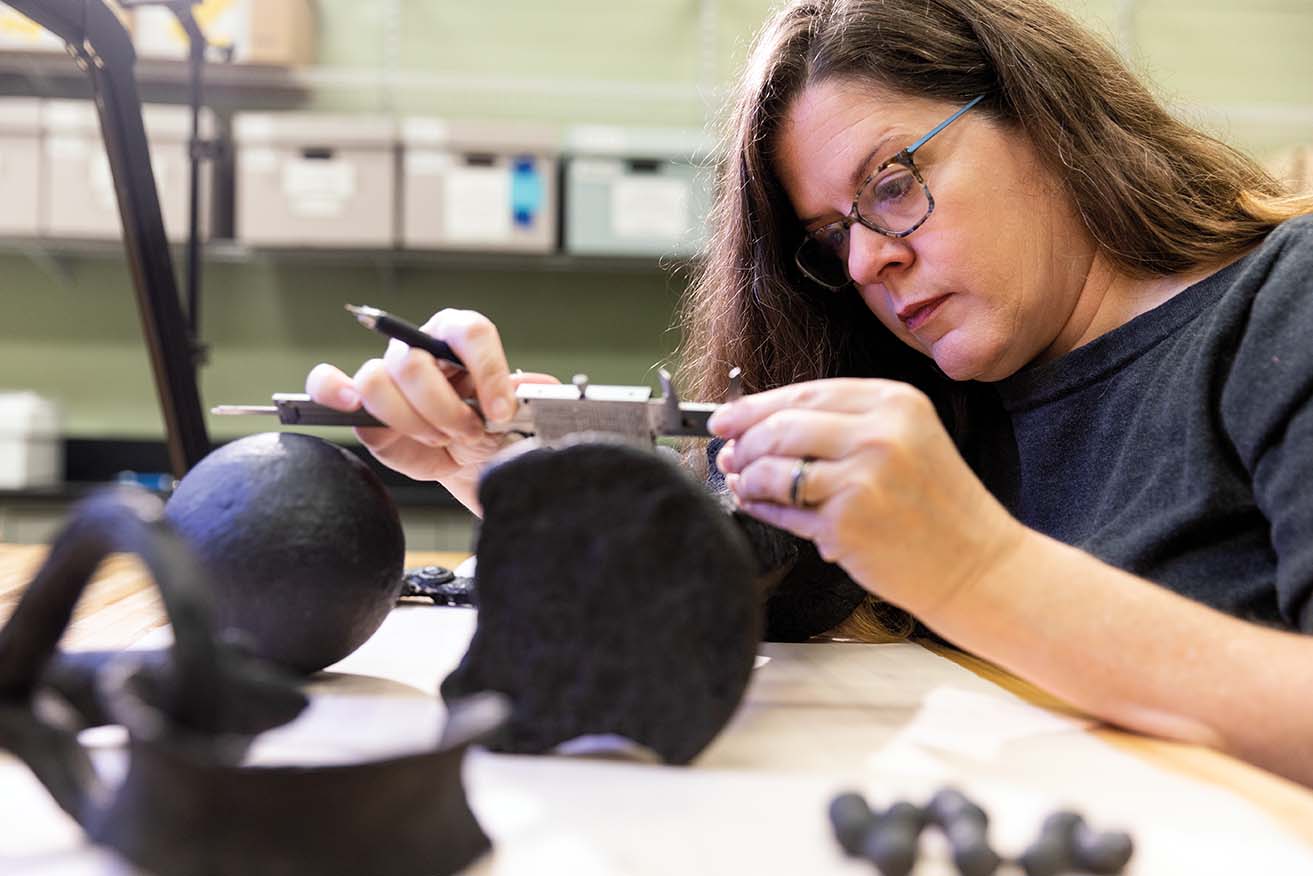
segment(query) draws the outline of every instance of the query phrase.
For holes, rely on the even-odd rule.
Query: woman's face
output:
[[[1074,318],[1094,257],[1094,247],[1056,181],[1043,168],[1026,138],[972,109],[948,126],[915,153],[914,160],[935,200],[935,207],[927,222],[906,238],[894,239],[852,224],[847,271],[867,307],[904,342],[932,357],[943,372],[953,379],[999,380],[1034,360],[1056,357],[1076,345],[1079,329]],[[906,148],[957,110],[958,106],[902,96],[841,79],[808,87],[791,105],[774,146],[775,168],[801,221],[799,234],[845,216],[851,208],[856,185],[881,163]]]

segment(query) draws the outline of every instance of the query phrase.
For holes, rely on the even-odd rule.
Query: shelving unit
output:
[[[273,108],[299,106],[309,98],[311,88],[298,71],[284,67],[211,63],[206,66],[205,77],[206,97],[211,106],[219,110],[250,106]],[[0,55],[0,94],[60,98],[91,98],[90,84],[73,59],[64,53],[40,51],[2,51]],[[187,62],[180,60],[139,58],[136,67],[138,84],[145,102],[186,103],[189,97]]]
[[[394,59],[376,68],[317,66],[298,68],[210,62],[205,70],[205,102],[217,114],[219,135],[225,139],[232,113],[241,110],[286,110],[305,107],[319,91],[377,91],[379,95],[469,92],[495,95],[509,91],[525,94],[567,94],[578,97],[623,97],[640,103],[701,105],[708,85],[639,83],[610,80],[579,81],[548,77],[536,79],[402,71]],[[205,244],[205,261],[214,264],[303,264],[371,266],[387,272],[402,270],[575,273],[634,275],[684,272],[693,265],[693,259],[644,256],[578,256],[559,251],[544,254],[386,249],[256,249],[229,239],[217,238]],[[48,51],[0,51],[0,94],[51,99],[90,99],[88,79],[68,54]],[[71,240],[44,238],[0,238],[0,255],[23,255],[59,273],[61,264],[76,259],[116,259],[122,252],[121,243],[111,240]],[[184,103],[189,99],[188,70],[186,61],[143,57],[137,60],[137,79],[143,100],[149,103]],[[701,0],[705,26],[712,27],[716,18],[715,0]],[[184,248],[175,246],[175,259],[182,260]],[[715,42],[707,39],[707,53]]]
[[[646,256],[581,256],[562,253],[532,254],[461,251],[433,251],[390,249],[273,249],[255,248],[230,240],[216,240],[205,243],[204,257],[207,262],[218,264],[305,264],[427,269],[439,271],[488,271],[502,273],[536,272],[643,275],[657,273],[680,273],[693,270],[696,259],[680,258],[658,259]],[[0,254],[25,256],[45,266],[72,259],[117,260],[123,257],[122,243],[114,240],[61,240],[42,238],[0,238]],[[173,247],[175,262],[185,257],[185,248],[180,244]]]
[[[641,103],[701,106],[708,97],[715,101],[722,89],[707,85],[570,79],[559,77],[524,77],[454,74],[404,70],[394,66],[367,68],[332,66],[289,67],[211,62],[205,68],[206,103],[218,111],[237,109],[286,109],[303,106],[317,90],[376,91],[383,94],[439,94],[455,92],[485,93],[491,97],[508,92],[547,96],[566,95],[583,98],[623,98]],[[64,98],[90,98],[87,80],[70,56],[57,51],[0,51],[0,94]],[[137,81],[145,102],[184,103],[188,100],[188,73],[186,61],[141,57],[137,59]]]

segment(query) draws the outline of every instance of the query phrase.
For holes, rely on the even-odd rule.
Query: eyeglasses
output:
[[[887,237],[905,238],[922,225],[933,211],[935,202],[913,159],[914,153],[937,134],[983,99],[981,94],[962,107],[910,146],[880,165],[858,188],[849,215],[807,233],[795,255],[795,263],[808,278],[829,289],[839,289],[851,282],[847,269],[851,236],[850,229],[854,222]]]

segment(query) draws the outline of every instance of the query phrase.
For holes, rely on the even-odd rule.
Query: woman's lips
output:
[[[899,317],[909,332],[914,332],[934,315],[949,295],[943,295],[925,302],[899,313]]]

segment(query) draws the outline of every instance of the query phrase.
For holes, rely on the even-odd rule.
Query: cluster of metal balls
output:
[[[931,826],[940,829],[949,843],[955,865],[962,876],[992,876],[1003,866],[1013,865],[1029,876],[1054,876],[1075,871],[1105,876],[1121,873],[1133,854],[1133,841],[1129,835],[1120,831],[1096,832],[1076,812],[1058,811],[1045,818],[1037,839],[1015,859],[1003,859],[988,842],[988,813],[955,788],[939,790],[923,808],[907,801],[898,801],[882,812],[873,811],[863,796],[854,792],[840,794],[831,801],[829,813],[835,836],[847,854],[871,861],[883,876],[908,876],[917,862],[921,833]]]

